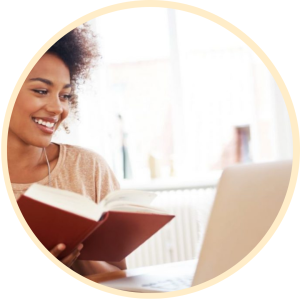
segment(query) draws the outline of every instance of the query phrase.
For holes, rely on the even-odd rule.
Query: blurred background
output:
[[[95,19],[89,22],[97,35],[102,58],[97,69],[93,72],[91,81],[81,88],[79,95],[79,121],[71,121],[69,125],[71,133],[67,134],[61,129],[53,141],[77,145],[94,150],[105,158],[121,183],[121,188],[132,188],[156,191],[158,195],[156,203],[177,216],[175,224],[166,228],[129,258],[129,265],[133,267],[193,258],[199,250],[212,204],[216,185],[223,169],[233,164],[292,159],[292,138],[290,122],[284,101],[277,85],[269,71],[252,50],[234,35],[211,21],[189,13],[161,8],[137,8],[111,13]],[[182,247],[183,239],[191,247]]]

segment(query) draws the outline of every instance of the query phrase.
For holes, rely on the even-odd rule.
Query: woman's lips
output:
[[[53,134],[54,132],[54,127],[50,128],[47,127],[43,125],[36,123],[35,123],[38,128],[45,133],[49,134]]]
[[[55,127],[57,120],[52,118],[32,118],[33,121],[38,128],[45,133],[49,134],[53,134],[55,130]],[[50,122],[55,124],[51,127],[41,124],[35,121],[38,120],[42,120],[44,122]]]

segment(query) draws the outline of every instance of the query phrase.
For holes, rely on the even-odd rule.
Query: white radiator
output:
[[[128,268],[134,268],[192,259],[198,256],[212,205],[215,193],[215,188],[200,188],[198,189],[175,190],[155,192],[158,195],[153,204],[158,207],[162,207],[167,212],[176,216],[173,220],[136,250],[126,258]]]

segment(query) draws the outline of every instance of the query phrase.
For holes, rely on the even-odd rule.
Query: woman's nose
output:
[[[51,97],[47,103],[46,107],[47,111],[53,114],[58,115],[62,113],[63,112],[63,108],[62,104],[58,95],[54,95],[56,96]]]

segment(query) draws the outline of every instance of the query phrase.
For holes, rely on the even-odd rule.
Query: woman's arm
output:
[[[125,259],[119,262],[115,262],[93,261],[78,261],[77,259],[80,254],[80,250],[84,247],[81,243],[71,254],[61,260],[62,263],[71,268],[76,272],[83,276],[85,276],[102,273],[115,271],[122,270],[126,269],[126,263]],[[63,244],[59,244],[49,252],[56,257],[63,251],[64,251],[66,246]]]
[[[84,261],[76,260],[72,266],[71,268],[76,272],[83,276],[87,276],[89,275],[108,272],[112,272],[126,269],[126,263],[125,259],[119,262],[114,262],[94,261]]]

